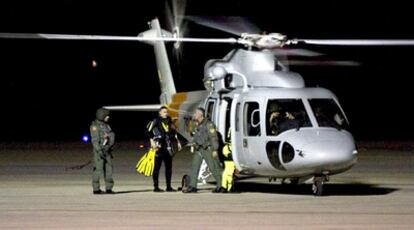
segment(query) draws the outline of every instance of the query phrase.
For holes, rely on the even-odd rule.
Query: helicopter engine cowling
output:
[[[205,76],[204,80],[206,87],[209,91],[214,91],[219,92],[223,90],[231,90],[235,88],[240,88],[247,87],[251,88],[258,87],[272,87],[295,88],[302,88],[306,86],[301,75],[294,72],[288,71],[286,67],[279,67],[281,65],[271,52],[265,51],[256,51],[240,49],[236,49],[232,51],[222,59],[218,59],[208,61],[205,66],[204,76]]]

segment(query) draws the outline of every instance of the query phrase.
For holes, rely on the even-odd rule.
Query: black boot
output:
[[[183,189],[182,192],[185,193],[197,193],[197,189],[192,187],[188,187],[187,189]]]
[[[213,192],[211,193],[226,193],[227,192],[225,188],[221,187],[217,187],[211,191]]]
[[[93,191],[93,194],[98,195],[103,194],[103,191],[101,190],[96,190],[98,191]]]
[[[111,189],[107,189],[105,193],[108,194],[115,194],[115,192]]]
[[[154,187],[154,190],[152,191],[157,192],[164,192],[164,190],[163,190],[158,187]]]

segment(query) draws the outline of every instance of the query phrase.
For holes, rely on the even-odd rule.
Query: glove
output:
[[[195,152],[195,143],[194,142],[190,142],[186,144],[188,145],[186,146],[190,147],[190,152],[193,153]]]
[[[181,151],[182,150],[182,146],[180,142],[177,143],[178,147],[178,151]]]
[[[217,159],[218,157],[218,152],[217,151],[213,151],[212,154],[213,159]]]

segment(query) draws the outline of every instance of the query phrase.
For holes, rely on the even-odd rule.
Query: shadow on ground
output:
[[[134,190],[120,191],[116,191],[115,194],[122,194],[137,193],[148,192],[152,192],[152,190],[150,189],[145,189],[143,190]]]
[[[323,196],[359,196],[382,195],[386,195],[398,190],[397,188],[382,187],[378,185],[366,184],[325,184],[323,188]],[[251,182],[240,182],[235,185],[236,191],[240,193],[249,192],[269,193],[278,194],[305,195],[312,195],[312,185],[308,184],[294,185],[268,184],[259,183]]]

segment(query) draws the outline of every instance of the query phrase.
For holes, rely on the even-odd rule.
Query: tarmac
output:
[[[199,187],[200,192],[196,194],[170,193],[152,193],[152,179],[135,173],[135,165],[139,157],[145,151],[137,149],[133,144],[121,145],[114,152],[115,178],[115,195],[93,195],[91,184],[91,165],[79,169],[70,168],[87,162],[91,156],[90,145],[58,144],[40,146],[26,145],[3,145],[0,149],[0,229],[414,229],[414,153],[410,151],[380,150],[360,150],[359,162],[349,171],[332,177],[324,188],[325,196],[313,197],[310,185],[287,186],[277,182],[269,183],[268,178],[256,178],[240,181],[236,184],[238,192],[230,194],[211,194],[214,182]],[[190,171],[191,153],[184,151],[177,154],[173,163],[173,186],[177,189],[181,184],[181,177]],[[165,186],[163,168],[160,177],[161,187]]]

